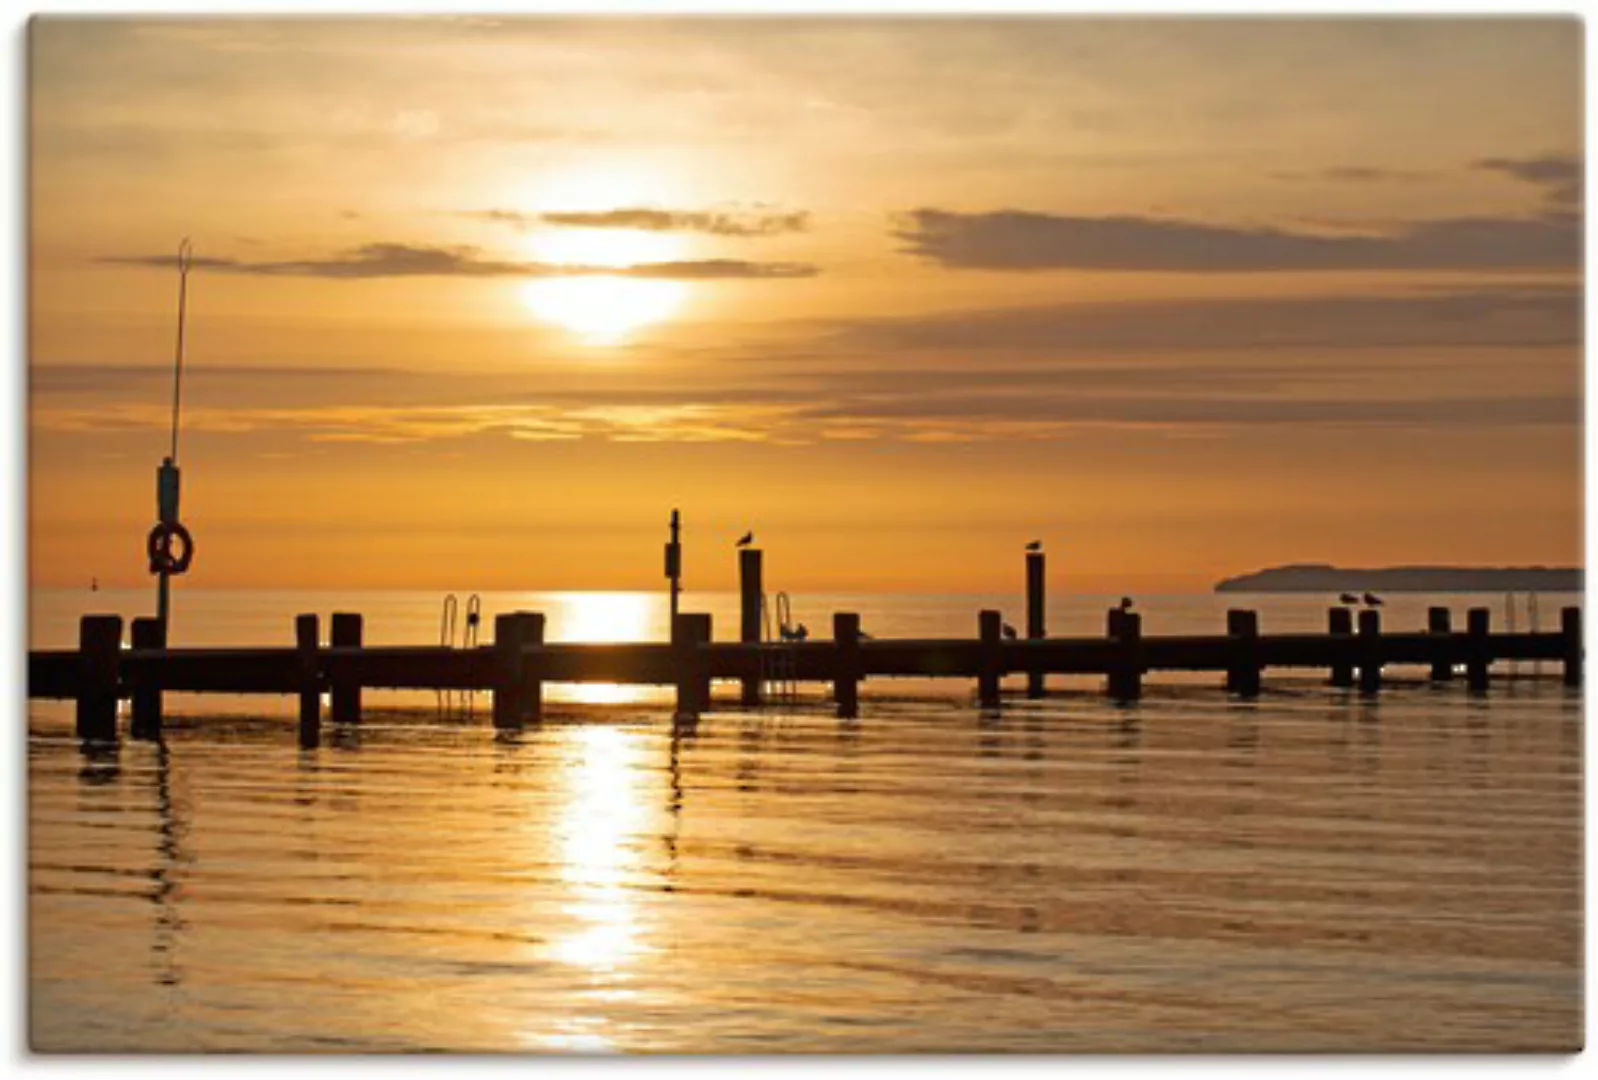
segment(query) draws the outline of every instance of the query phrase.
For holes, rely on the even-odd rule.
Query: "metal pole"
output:
[[[167,506],[161,479],[158,473],[158,503],[159,519],[165,524],[176,524],[179,520],[176,486],[181,403],[181,383],[184,355],[186,312],[186,282],[192,259],[192,245],[186,236],[180,243],[177,258],[179,279],[176,344],[175,342],[171,442],[171,453],[164,465],[162,474],[169,465],[172,476],[171,506]],[[171,573],[163,567],[158,573],[157,616],[163,642],[170,642]]]

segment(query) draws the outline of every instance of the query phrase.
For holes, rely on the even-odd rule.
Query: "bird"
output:
[[[754,535],[752,530],[747,532],[737,541],[735,546],[739,548],[746,547],[753,543]]]
[[[1005,639],[1014,640],[1018,638],[1018,632],[1013,626],[1007,623],[1003,623],[1001,627],[1002,634]]]
[[[1027,544],[1025,550],[1029,552],[1040,552],[1042,549],[1042,540],[1033,540]]]
[[[91,579],[91,592],[98,592],[98,581],[97,577]]]
[[[1118,607],[1123,611],[1130,611],[1133,606],[1133,600],[1129,597],[1123,596]]]
[[[1340,602],[1345,605],[1355,605],[1359,603],[1360,599],[1356,594],[1345,592],[1340,595]]]
[[[1363,600],[1366,605],[1373,607],[1382,606],[1383,600],[1378,596],[1369,592],[1363,593]]]
[[[807,639],[809,634],[808,628],[801,622],[792,633],[795,641],[803,641]]]

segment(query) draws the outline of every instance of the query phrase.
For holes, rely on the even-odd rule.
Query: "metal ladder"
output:
[[[772,611],[764,593],[761,598],[762,631],[763,639],[760,655],[760,675],[763,689],[770,687],[774,695],[785,701],[792,701],[797,695],[797,664],[789,598],[787,592],[778,592],[776,599],[776,635],[773,634]]]
[[[444,598],[442,607],[439,644],[445,648],[455,648],[456,631],[458,626],[460,605],[457,596],[451,592]],[[477,648],[481,622],[481,600],[479,595],[474,593],[468,599],[465,611],[465,625],[461,637],[461,647],[468,649]],[[468,716],[472,714],[475,696],[475,691],[469,689],[460,691],[459,701]],[[439,711],[447,714],[451,701],[451,692],[444,689],[436,691]]]

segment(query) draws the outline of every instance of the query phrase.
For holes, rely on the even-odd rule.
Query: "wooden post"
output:
[[[1337,687],[1350,687],[1354,684],[1353,665],[1347,658],[1352,645],[1353,625],[1352,611],[1343,607],[1335,607],[1328,610],[1328,630],[1335,659],[1331,665],[1330,684]]]
[[[300,705],[299,710],[299,742],[302,747],[313,748],[319,744],[321,682],[318,657],[319,637],[318,617],[314,614],[301,614],[296,617],[295,623]]]
[[[1107,617],[1107,636],[1118,645],[1111,663],[1106,685],[1107,695],[1118,703],[1137,700],[1141,695],[1142,660],[1141,655],[1141,615],[1117,608],[1109,611]]]
[[[1026,635],[1028,639],[1041,639],[1046,636],[1045,619],[1046,591],[1044,554],[1040,551],[1028,551],[1026,555],[1027,605],[1027,624]],[[1029,699],[1044,698],[1046,690],[1044,672],[1040,670],[1028,670],[1026,695]]]
[[[351,661],[342,658],[330,661],[331,705],[331,720],[336,725],[358,723],[361,715],[361,686]],[[363,643],[363,616],[358,613],[334,613],[331,620],[330,643],[333,648],[360,648]]]
[[[1582,685],[1583,675],[1583,637],[1582,610],[1577,607],[1564,607],[1561,612],[1561,628],[1564,640],[1563,655],[1564,665],[1563,682],[1566,687],[1578,687]]]
[[[76,731],[78,738],[87,741],[113,741],[117,738],[116,719],[122,626],[122,618],[117,615],[84,615],[80,622],[78,685],[76,703]]]
[[[1231,649],[1232,659],[1227,671],[1226,688],[1230,692],[1246,698],[1258,697],[1261,687],[1261,670],[1259,662],[1259,625],[1257,612],[1234,609],[1227,612],[1227,634],[1232,638]]]
[[[162,693],[159,678],[148,664],[142,667],[131,693],[131,736],[137,739],[159,739],[162,731]],[[140,617],[132,620],[130,628],[131,645],[136,651],[160,651],[165,645],[163,627],[158,618]]]
[[[837,650],[835,664],[834,693],[838,718],[853,719],[858,716],[858,684],[860,668],[860,616],[856,613],[840,613],[833,615],[833,635]]]
[[[760,645],[762,638],[763,575],[761,550],[756,548],[739,549],[740,597],[740,639],[742,643]],[[758,675],[742,679],[741,702],[744,706],[760,706],[762,699],[762,679]]]
[[[1451,612],[1447,607],[1434,607],[1428,608],[1428,632],[1438,638],[1429,675],[1432,681],[1447,681],[1453,679]]]
[[[496,615],[493,647],[494,659],[493,722],[495,727],[501,729],[513,729],[520,726],[522,717],[526,711],[521,697],[524,684],[523,673],[525,659],[521,646],[521,634],[524,624],[516,611]]]
[[[1482,693],[1488,690],[1490,655],[1490,609],[1483,607],[1469,609],[1467,616],[1468,651],[1467,666],[1467,683],[1471,692]]]
[[[530,648],[540,648],[545,644],[546,618],[542,612],[517,612],[519,627],[519,643],[522,650],[520,700],[522,721],[542,722],[542,678],[544,666],[541,656],[528,656],[525,651]]]
[[[979,614],[979,636],[981,648],[979,664],[978,700],[980,708],[995,709],[1000,706],[1000,679],[1003,668],[1002,655],[1002,614],[995,610],[982,610]]]
[[[673,625],[673,648],[677,687],[676,720],[694,720],[710,708],[710,682],[707,658],[701,646],[708,645],[712,632],[712,619],[709,613],[679,613]]]
[[[1381,673],[1380,612],[1367,609],[1359,612],[1358,619],[1359,690],[1362,695],[1374,695],[1379,693],[1381,686]]]

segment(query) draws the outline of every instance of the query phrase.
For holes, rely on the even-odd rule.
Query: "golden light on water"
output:
[[[556,598],[561,639],[580,642],[631,642],[649,640],[652,632],[652,616],[655,602],[648,594],[623,592],[562,593]],[[609,683],[579,683],[562,687],[562,698],[585,704],[622,704],[647,700],[649,688]]]

